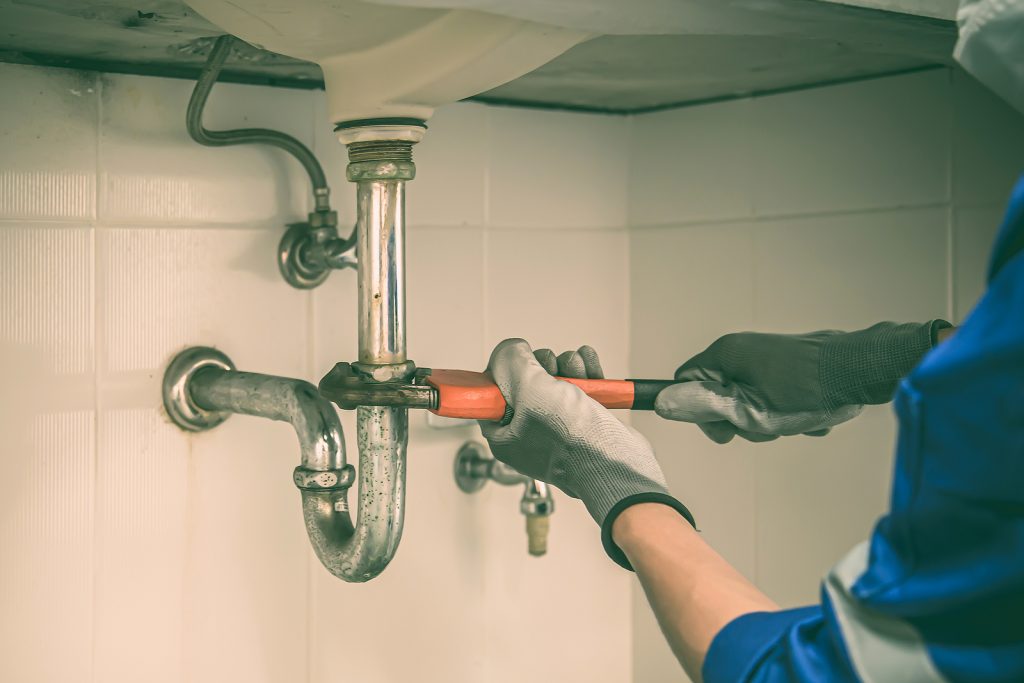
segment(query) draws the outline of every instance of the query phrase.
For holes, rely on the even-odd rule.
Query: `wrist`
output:
[[[661,537],[657,530],[669,525],[674,526],[685,526],[691,532],[696,532],[695,520],[689,510],[679,501],[666,493],[650,492],[631,496],[620,501],[609,511],[602,524],[602,543],[610,558],[625,569],[634,570],[627,555],[639,549],[640,545],[654,541]]]
[[[621,512],[612,525],[612,539],[621,550],[628,555],[648,544],[658,535],[658,531],[667,527],[684,527],[691,533],[697,533],[688,521],[673,508],[662,503],[649,502],[632,505]]]
[[[820,364],[820,377],[826,409],[832,411],[846,405],[881,404],[890,400],[900,379],[907,375],[937,342],[939,333],[950,325],[947,321],[938,319],[922,324],[899,324],[888,322],[878,324],[864,330],[838,335],[823,346]]]

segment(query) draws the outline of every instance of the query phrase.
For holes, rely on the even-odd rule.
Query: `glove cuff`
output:
[[[884,322],[863,330],[835,336],[823,345],[819,373],[825,407],[830,413],[845,405],[881,404],[890,401],[897,385],[937,342],[937,332],[952,325],[939,318],[923,324],[914,323],[902,324]]]
[[[634,570],[622,550],[615,544],[612,534],[612,529],[616,519],[626,509],[634,505],[642,503],[658,503],[666,505],[676,510],[696,529],[696,525],[692,515],[685,505],[670,495],[656,492],[649,492],[631,495],[617,502],[609,511],[605,517],[601,527],[601,535],[603,547],[610,558],[616,563],[629,571]]]

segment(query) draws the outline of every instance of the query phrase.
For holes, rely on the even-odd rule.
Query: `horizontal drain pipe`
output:
[[[397,432],[395,424],[377,414],[379,409],[359,408],[359,440],[358,501],[355,525],[348,510],[347,496],[356,476],[352,466],[347,464],[342,426],[333,406],[308,381],[237,371],[228,356],[210,347],[195,347],[184,350],[171,362],[164,378],[164,406],[171,419],[182,429],[201,432],[217,426],[234,413],[287,422],[293,426],[299,441],[301,462],[294,472],[294,482],[301,492],[303,514],[309,538],[319,559],[332,574],[348,582],[364,582],[377,576],[395,555],[403,528],[405,431]]]

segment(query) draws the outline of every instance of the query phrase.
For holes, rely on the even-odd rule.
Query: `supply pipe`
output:
[[[330,190],[323,168],[311,150],[299,140],[283,132],[262,128],[242,128],[230,130],[209,130],[203,124],[203,114],[210,93],[231,51],[235,38],[230,35],[222,35],[216,39],[188,103],[186,114],[186,127],[191,137],[200,144],[208,146],[222,146],[244,144],[259,144],[272,146],[287,152],[300,163],[308,175],[312,184],[315,209],[309,213],[307,221],[289,225],[278,246],[278,265],[283,278],[294,287],[302,289],[314,288],[323,283],[333,270],[355,267],[355,234],[347,239],[340,238],[337,230],[338,216],[330,207]]]
[[[260,128],[245,128],[217,131],[206,129],[202,121],[206,101],[230,53],[235,38],[230,35],[222,35],[215,41],[188,103],[186,114],[186,127],[191,137],[200,144],[208,146],[221,146],[243,144],[262,144],[276,147],[288,153],[301,164],[309,176],[312,183],[316,212],[330,212],[329,196],[330,192],[323,168],[312,152],[299,140],[287,134],[275,130]]]

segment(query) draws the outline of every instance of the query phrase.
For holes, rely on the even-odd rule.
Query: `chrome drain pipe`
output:
[[[392,560],[403,534],[408,416],[405,408],[365,407],[357,408],[358,474],[346,461],[342,428],[334,407],[307,381],[237,371],[225,354],[206,346],[183,350],[170,364],[164,376],[164,403],[168,416],[181,428],[197,432],[215,427],[234,412],[290,422],[299,437],[302,462],[293,475],[301,494],[303,515],[310,542],[322,564],[335,576],[349,582],[365,582],[377,576]],[[351,366],[369,382],[404,381],[415,372],[415,365],[407,359],[405,332],[405,183],[416,175],[410,150],[426,130],[421,122],[393,122],[340,127],[339,138],[348,145],[350,160],[347,175],[357,186],[358,302],[358,360]],[[352,521],[346,495],[358,475],[356,519]]]
[[[228,356],[210,347],[191,347],[174,357],[164,375],[163,392],[165,410],[174,423],[188,431],[204,431],[214,428],[235,413],[288,422],[294,427],[300,445],[301,463],[294,471],[293,478],[302,495],[302,506],[308,534],[319,559],[332,574],[347,582],[364,582],[381,573],[395,553],[401,533],[401,508],[404,480],[404,430],[401,435],[387,432],[388,424],[360,416],[360,455],[357,514],[356,524],[352,522],[346,497],[357,473],[347,464],[342,426],[333,405],[321,396],[314,385],[297,379],[237,371]],[[397,470],[392,461],[392,438],[402,456]]]

